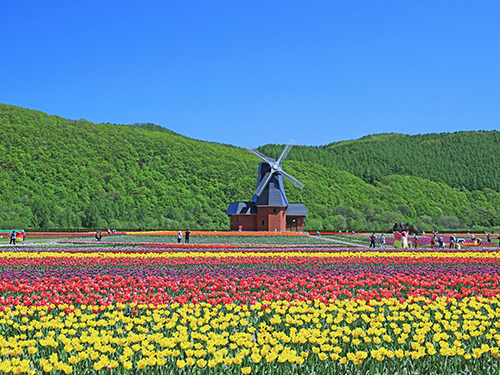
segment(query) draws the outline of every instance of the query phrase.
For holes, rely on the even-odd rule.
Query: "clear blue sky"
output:
[[[0,102],[42,111],[72,119],[84,118],[93,122],[129,123],[151,122],[193,138],[242,146],[287,142],[291,137],[298,144],[317,145],[384,132],[421,133],[498,129],[500,117],[500,3],[495,1],[140,1],[31,1],[3,0],[0,12]]]

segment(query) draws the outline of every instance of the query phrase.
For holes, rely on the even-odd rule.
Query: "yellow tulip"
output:
[[[262,357],[262,356],[257,353],[253,353],[251,356],[252,361],[255,363],[259,363],[261,361]]]
[[[328,358],[328,354],[327,354],[323,352],[322,352],[318,354],[318,358],[322,361],[326,360]]]

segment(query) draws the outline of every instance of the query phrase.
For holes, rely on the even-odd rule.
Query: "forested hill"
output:
[[[85,120],[70,120],[22,108],[0,104],[0,228],[100,228],[229,229],[229,223],[225,212],[230,201],[251,200],[255,187],[259,160],[242,148],[193,140],[152,124],[120,125],[91,123]],[[365,139],[318,148],[296,147],[288,158],[300,159],[304,150],[311,154],[307,161],[289,160],[284,162],[284,169],[305,183],[305,188],[300,190],[285,182],[285,187],[290,202],[304,201],[311,214],[306,221],[306,228],[313,230],[387,230],[396,221],[410,222],[427,231],[434,229],[479,229],[500,227],[500,193],[492,189],[454,189],[437,177],[424,178],[408,173],[386,175],[380,174],[370,184],[346,170],[347,165],[355,169],[356,151],[371,163],[371,169],[389,171],[386,162],[363,153],[362,143],[368,148],[400,149],[408,161],[417,161],[410,146],[403,146],[402,140],[417,138],[396,136],[395,146],[384,136],[373,136],[373,140]],[[456,136],[463,140],[488,138],[492,140],[488,146],[478,140],[465,142],[470,157],[483,158],[484,164],[479,173],[487,172],[490,179],[498,180],[496,167],[496,133],[461,133]],[[449,156],[454,161],[446,172],[460,176],[469,173],[471,161]],[[330,150],[341,150],[343,165],[334,168],[326,154]],[[432,143],[448,135],[421,136]],[[404,157],[397,156],[403,165]]]
[[[380,181],[385,177],[391,175],[404,175],[421,177],[445,183],[454,188],[464,188],[470,191],[489,188],[500,192],[500,131],[484,131],[482,132],[465,132],[417,135],[389,134],[370,135],[354,141],[345,141],[318,147],[310,147],[304,146],[294,147],[288,157],[289,160],[311,161],[330,168],[349,172],[369,183]],[[260,148],[265,154],[278,155],[283,145],[267,145]]]

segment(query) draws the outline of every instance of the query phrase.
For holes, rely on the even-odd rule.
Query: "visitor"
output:
[[[177,237],[178,241],[178,243],[181,243],[182,241],[182,232],[179,230]]]
[[[316,233],[319,238],[321,235],[319,231],[316,232],[318,233]]]
[[[370,237],[371,243],[370,241],[370,246],[368,247],[372,248],[375,248],[376,236],[373,232]]]
[[[487,241],[490,242],[491,242],[491,234],[487,234]]]
[[[407,234],[404,230],[401,234],[402,235],[401,240],[402,244],[402,248],[407,248]]]
[[[438,249],[444,249],[444,239],[442,235],[440,235],[438,241],[439,244]]]
[[[431,248],[435,248],[436,246],[437,241],[437,237],[436,233],[433,232],[433,235],[431,239]]]
[[[111,234],[111,231],[109,227],[107,229],[107,233],[110,234]]]
[[[382,234],[380,239],[381,241],[380,249],[381,248],[385,248],[385,236],[386,235]]]
[[[99,237],[100,232],[98,229],[95,234],[96,241],[100,241],[100,235]]]
[[[11,233],[10,239],[10,243],[9,244],[17,245],[16,244],[16,240],[17,234],[15,230]]]
[[[190,232],[191,233],[189,229],[185,232],[185,243],[189,243],[190,236]]]
[[[450,237],[449,242],[449,249],[454,249],[455,247],[455,236],[453,233]]]
[[[414,242],[415,246],[414,246],[416,250],[418,247],[419,239],[417,234],[415,234],[414,237]]]

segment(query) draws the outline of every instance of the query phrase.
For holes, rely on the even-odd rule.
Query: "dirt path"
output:
[[[368,246],[363,244],[347,242],[347,241],[330,238],[324,237],[320,237],[321,239],[333,242],[334,243],[340,244],[357,247],[370,247]]]

